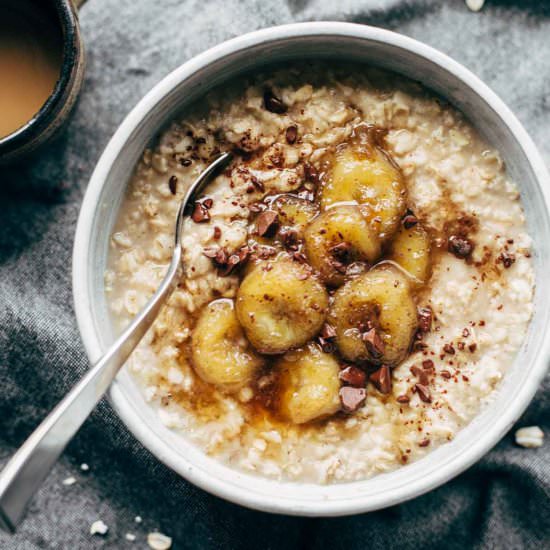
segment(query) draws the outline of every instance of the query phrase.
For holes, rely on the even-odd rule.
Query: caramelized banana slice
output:
[[[254,352],[245,337],[236,315],[233,301],[228,299],[221,299],[210,303],[203,309],[193,332],[191,345],[193,365],[196,372],[204,381],[221,386],[226,390],[233,391],[240,388],[250,380],[255,372],[263,364],[263,359]]]
[[[284,228],[289,228],[295,230],[300,237],[309,223],[316,216],[318,209],[316,204],[305,199],[299,197],[295,195],[285,194],[278,197],[272,204],[271,208],[278,212],[279,225]]]
[[[340,205],[329,209],[317,217],[307,228],[305,232],[305,249],[309,262],[320,274],[323,281],[331,286],[338,286],[344,283],[347,264],[361,260],[372,264],[380,255],[380,242],[378,237],[370,227],[357,206],[349,205]]]
[[[391,249],[388,259],[393,261],[405,270],[410,277],[412,286],[417,287],[427,283],[431,274],[431,243],[430,238],[426,230],[419,223],[409,228],[401,227],[397,233],[391,245]]]
[[[275,367],[279,373],[279,384],[278,407],[279,413],[286,419],[296,424],[300,424],[336,413],[340,407],[339,391],[340,385],[338,376],[340,371],[339,365],[333,356],[322,352],[316,344],[310,343],[307,347],[288,352],[278,360]]]
[[[406,277],[395,267],[389,266],[372,270],[347,283],[336,292],[329,316],[329,322],[336,328],[336,342],[342,356],[351,361],[368,361],[375,364],[385,364],[394,366],[404,359],[408,351],[417,326],[417,316],[416,309]]]
[[[302,345],[315,336],[320,329],[325,319],[328,307],[328,296],[326,290],[313,274],[303,265],[288,259],[279,259],[256,267],[242,280],[237,294],[236,309],[238,318],[249,340],[258,351],[268,354],[277,354]]]
[[[336,155],[329,179],[322,188],[321,197],[321,205],[325,209],[336,203],[345,203],[354,202],[361,206],[361,210],[373,228],[383,241],[387,241],[396,231],[406,208],[406,187],[401,173],[379,148],[371,146],[363,152],[356,151],[349,148],[339,151]]]

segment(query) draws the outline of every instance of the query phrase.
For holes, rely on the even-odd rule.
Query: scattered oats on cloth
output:
[[[108,526],[101,520],[96,520],[98,521],[93,522],[91,526],[90,527],[90,534],[93,535],[104,535],[106,534],[108,530]]]
[[[515,433],[515,440],[517,444],[523,447],[528,448],[533,448],[542,447],[544,438],[544,433],[539,426],[529,426],[517,430]]]
[[[485,2],[485,0],[465,0],[465,2],[468,8],[472,11],[477,12],[481,10]]]
[[[171,548],[172,544],[172,538],[158,532],[153,532],[148,534],[147,538],[147,542],[150,548],[154,550],[167,550]]]

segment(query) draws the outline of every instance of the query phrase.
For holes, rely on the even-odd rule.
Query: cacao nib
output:
[[[380,368],[370,375],[369,379],[382,394],[390,394],[392,387],[391,373],[390,368],[386,365],[382,365]]]
[[[210,220],[210,215],[206,206],[201,202],[197,201],[195,203],[193,212],[191,216],[192,220],[196,223],[206,222]]]
[[[259,214],[256,220],[256,231],[259,236],[263,236],[273,232],[278,223],[278,215],[276,211],[270,210],[266,210]]]
[[[366,376],[365,372],[357,367],[350,365],[341,370],[339,374],[339,379],[343,382],[351,386],[356,387],[365,387],[366,380]]]
[[[425,385],[418,383],[414,386],[421,400],[426,403],[431,403],[432,401],[431,393],[428,387]]]
[[[376,359],[380,358],[384,354],[385,350],[385,346],[383,341],[378,332],[375,328],[372,328],[363,334],[362,338],[365,343],[367,350],[372,357]]]
[[[265,109],[272,113],[279,114],[283,114],[287,112],[287,107],[280,98],[275,95],[272,90],[269,89],[264,91],[264,105]]]
[[[450,344],[445,344],[443,347],[444,352],[450,355],[454,355],[456,353],[454,347]]]
[[[502,263],[503,267],[507,269],[511,267],[515,261],[515,256],[512,254],[507,253],[503,252],[498,258],[498,262]]]
[[[339,394],[343,410],[348,413],[352,413],[357,411],[364,403],[366,399],[366,388],[357,388],[350,386],[345,386],[340,389]]]
[[[427,359],[422,361],[422,366],[424,370],[433,371],[435,368],[434,363],[431,359]]]
[[[448,238],[448,250],[458,258],[465,259],[470,257],[474,249],[474,245],[472,241],[464,237],[453,235]]]
[[[296,250],[298,247],[299,238],[298,233],[296,230],[284,227],[280,229],[278,233],[279,238],[284,246],[292,250]]]
[[[428,372],[425,370],[413,364],[410,368],[411,373],[418,379],[419,383],[423,385],[427,385],[429,383],[429,379]]]
[[[308,162],[304,164],[304,173],[306,180],[311,182],[317,184],[320,182],[320,175],[318,171],[314,165]]]
[[[297,139],[297,126],[293,125],[291,125],[286,129],[285,136],[287,143],[291,145],[295,143]]]
[[[170,192],[174,195],[176,194],[177,190],[177,186],[178,180],[177,176],[173,175],[171,176],[170,176],[168,184],[169,186]]]
[[[351,245],[346,242],[342,242],[333,246],[329,249],[329,253],[340,262],[347,263],[349,259],[351,249]]]
[[[336,336],[336,331],[334,327],[328,323],[325,323],[322,328],[321,331],[320,335],[324,338],[328,340],[329,339],[334,339]]]
[[[426,333],[430,331],[432,326],[433,314],[431,307],[427,306],[418,309],[418,325],[419,329],[422,333]]]
[[[418,224],[418,218],[411,213],[404,216],[403,221],[403,225],[405,229],[410,229]]]

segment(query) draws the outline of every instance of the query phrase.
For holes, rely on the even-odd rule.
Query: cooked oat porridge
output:
[[[499,153],[489,147],[460,113],[416,83],[372,68],[318,66],[292,67],[242,79],[209,95],[202,105],[173,122],[153,148],[147,149],[136,167],[114,231],[105,286],[116,329],[121,330],[156,290],[171,259],[175,214],[188,186],[221,150],[235,153],[231,164],[208,187],[185,222],[184,277],[158,319],[127,365],[162,422],[229,466],[271,478],[324,483],[362,479],[410,463],[452,439],[492,399],[524,339],[532,311],[534,276],[523,211],[516,186],[508,179]]]

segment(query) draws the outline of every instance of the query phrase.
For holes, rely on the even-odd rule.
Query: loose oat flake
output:
[[[471,11],[476,12],[480,11],[482,8],[484,4],[485,0],[465,0],[465,2],[467,6]]]
[[[94,522],[93,522],[91,526],[90,527],[90,534],[93,535],[105,535],[108,531],[108,527],[102,520],[98,520]]]
[[[544,432],[537,426],[530,426],[519,429],[515,433],[515,440],[517,444],[523,447],[528,448],[535,448],[543,446]]]
[[[150,548],[154,550],[167,550],[171,548],[172,544],[172,538],[158,532],[153,532],[148,534],[147,538],[147,542]]]

